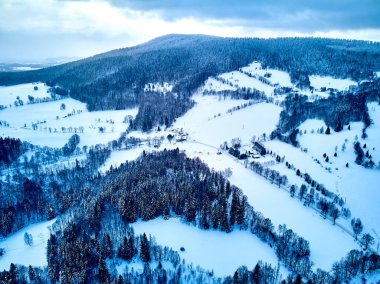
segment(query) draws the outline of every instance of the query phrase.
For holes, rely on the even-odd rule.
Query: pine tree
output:
[[[18,274],[17,268],[15,264],[11,263],[10,266],[9,273],[9,277],[10,275],[8,282],[6,283],[12,284],[16,284],[18,283],[17,278],[17,272]]]
[[[132,259],[134,257],[135,253],[134,241],[132,236],[128,237],[124,237],[123,242],[119,248],[118,251],[118,257],[128,261]]]
[[[330,135],[331,133],[330,127],[327,127],[326,131],[325,132],[326,135]]]
[[[104,258],[113,258],[113,254],[114,254],[112,242],[110,237],[109,234],[105,234],[103,237],[102,248],[102,253]]]
[[[150,253],[150,246],[146,235],[145,232],[141,238],[140,243],[140,257],[143,262],[150,262],[151,258]]]
[[[60,270],[58,253],[58,249],[57,240],[55,235],[51,234],[47,245],[47,253],[48,271],[49,277],[52,282],[57,282],[59,279],[59,274]]]
[[[340,132],[343,128],[343,126],[341,120],[339,119],[336,128],[335,126],[335,130],[336,132]]]
[[[258,262],[255,267],[253,271],[252,278],[252,282],[255,284],[259,284],[263,283],[261,281],[261,268]]]
[[[302,278],[300,274],[297,274],[296,279],[294,283],[295,284],[302,284]]]
[[[232,198],[230,212],[230,224],[232,227],[235,223],[236,221],[236,217],[237,211],[236,213],[238,206],[239,198],[236,193],[236,191],[234,191],[232,195]]]
[[[124,280],[122,276],[123,275],[119,275],[118,279],[117,280],[117,284],[124,284]]]
[[[100,283],[111,283],[110,276],[110,274],[108,270],[107,266],[103,257],[100,257],[99,262],[99,267],[97,277]]]
[[[365,235],[364,233],[361,239],[364,247],[364,250],[367,250],[369,246],[375,243],[374,239],[369,233],[365,233]]]
[[[355,240],[357,240],[358,235],[362,232],[363,228],[362,222],[361,222],[360,218],[353,218],[351,221],[351,226],[352,226],[355,237]]]
[[[35,280],[35,272],[32,266],[30,264],[28,268],[28,273],[29,279],[31,282]]]

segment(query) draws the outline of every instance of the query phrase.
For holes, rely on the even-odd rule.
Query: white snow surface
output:
[[[274,130],[278,121],[281,108],[275,105],[266,103],[255,104],[249,107],[227,114],[227,110],[233,107],[248,102],[243,100],[230,100],[232,99],[220,100],[214,96],[197,96],[193,97],[197,104],[182,117],[178,118],[174,124],[173,128],[183,129],[188,132],[191,138],[197,141],[207,143],[217,147],[225,141],[230,142],[232,138],[241,137],[243,144],[248,143],[253,135],[259,136],[265,133],[268,135]],[[213,115],[217,115],[222,114],[214,119]]]
[[[136,117],[137,112],[137,108],[113,111],[102,111],[88,112],[85,104],[70,98],[61,100],[27,105],[0,110],[0,120],[8,122],[10,127],[6,127],[0,126],[0,135],[18,138],[36,145],[55,147],[62,147],[75,132],[80,136],[80,147],[85,145],[90,146],[98,144],[105,144],[119,137],[121,133],[125,131],[129,124],[123,122],[126,116]],[[104,134],[99,132],[99,127],[105,128]],[[31,125],[37,123],[37,129],[33,130]],[[61,103],[66,106],[64,110],[61,109]],[[83,126],[83,134],[78,130]]]
[[[46,250],[47,246],[47,242],[50,236],[49,227],[55,222],[55,218],[53,220],[37,223],[26,227],[22,229],[2,240],[0,240],[0,247],[5,249],[5,254],[0,259],[0,270],[8,270],[11,263],[24,265],[25,266],[29,266],[29,265],[42,267],[47,265]],[[24,237],[25,231],[33,236],[33,245],[29,246],[25,244]]]
[[[190,157],[199,157],[211,167],[217,170],[222,171],[229,167],[232,171],[232,175],[229,179],[231,183],[239,187],[244,193],[248,197],[248,201],[257,211],[262,212],[264,216],[271,219],[275,227],[281,224],[287,224],[285,225],[310,242],[311,256],[311,260],[315,263],[315,267],[329,270],[334,262],[344,256],[353,248],[358,248],[358,246],[351,237],[339,228],[332,225],[330,221],[325,220],[316,212],[304,206],[299,201],[289,197],[289,193],[277,187],[245,167],[234,158],[227,154],[217,155],[216,149],[207,146],[199,145],[190,142],[181,144],[178,148],[186,150],[186,154]]]
[[[337,79],[330,76],[325,76],[311,75],[313,76],[309,76],[310,84],[313,88],[319,89],[323,87],[336,89],[340,91],[346,90],[350,87],[348,86],[355,85],[356,87],[357,83],[356,82],[349,79]]]
[[[8,107],[10,106],[14,107],[14,103],[18,96],[22,100],[25,105],[28,101],[28,94],[36,98],[49,98],[51,97],[49,93],[47,93],[49,87],[42,83],[29,83],[27,84],[22,84],[10,86],[0,86],[0,105]],[[34,86],[38,86],[38,90],[34,90]]]
[[[223,276],[232,275],[240,265],[245,265],[251,270],[260,259],[275,266],[278,265],[277,257],[272,249],[252,234],[246,231],[241,231],[235,230],[228,234],[223,232],[212,230],[203,230],[181,222],[178,218],[172,218],[166,221],[162,218],[158,218],[147,222],[140,221],[132,225],[136,234],[141,234],[145,233],[154,236],[158,244],[170,247],[179,252],[181,247],[185,248],[185,252],[180,252],[180,256],[188,262],[209,270],[213,270],[216,276]],[[281,269],[284,276],[285,269]]]
[[[266,69],[262,68],[261,63],[257,62],[252,62],[249,66],[245,67],[242,68],[242,71],[255,75],[263,76],[267,73],[271,74],[271,76],[266,78],[269,81],[273,84],[278,84],[281,86],[285,87],[289,87],[294,86],[292,85],[290,76],[287,72],[275,69],[268,68]]]
[[[358,247],[353,238],[336,226],[331,225],[331,221],[325,220],[316,212],[304,206],[297,200],[290,198],[289,193],[277,187],[248,169],[237,160],[225,153],[217,155],[219,145],[224,141],[229,141],[236,136],[242,138],[244,144],[248,142],[254,134],[260,135],[264,132],[270,133],[274,128],[277,122],[280,109],[274,105],[266,104],[258,104],[251,107],[228,114],[224,114],[227,109],[240,101],[223,100],[210,96],[195,96],[196,106],[188,112],[175,123],[173,128],[180,128],[189,133],[189,142],[168,144],[166,140],[159,150],[178,147],[186,152],[189,157],[199,157],[211,167],[220,172],[230,167],[233,173],[229,180],[235,185],[241,188],[247,196],[250,203],[256,209],[272,220],[275,227],[281,224],[286,224],[290,228],[310,242],[311,258],[316,267],[329,270],[334,262],[344,256],[352,249]],[[270,148],[291,158],[290,162],[295,163],[297,160],[299,169],[307,168],[312,176],[324,176],[327,181],[331,174],[313,161],[309,154],[302,152],[298,149],[279,141],[272,141],[265,144]],[[143,135],[144,138],[160,135],[165,135],[163,131]],[[335,182],[324,184],[328,188],[334,187]],[[273,113],[277,113],[277,117],[270,122]],[[255,110],[262,108],[255,119]],[[267,131],[257,130],[264,126]],[[358,127],[352,124],[352,131]],[[221,113],[221,117],[211,115]],[[318,123],[318,128],[324,124]],[[238,117],[239,113],[242,113],[242,117]],[[138,133],[131,133],[133,137]],[[139,154],[133,154],[136,158]],[[325,236],[321,239],[321,234]],[[257,124],[251,123],[257,121]]]
[[[369,103],[367,106],[373,123],[367,130],[368,137],[365,140],[361,138],[362,130],[364,126],[361,122],[351,123],[351,130],[347,130],[346,125],[343,131],[336,133],[332,130],[330,135],[320,134],[317,133],[311,134],[311,129],[316,129],[322,126],[326,129],[324,122],[316,120],[312,120],[307,121],[300,126],[300,129],[306,129],[308,133],[298,137],[302,148],[308,148],[308,154],[304,153],[297,149],[280,142],[271,142],[267,143],[270,148],[274,148],[281,153],[287,153],[287,158],[302,171],[306,170],[319,182],[325,185],[328,189],[336,192],[345,199],[348,207],[351,211],[353,217],[359,217],[363,222],[365,230],[375,237],[376,242],[375,247],[380,243],[380,222],[377,220],[380,215],[380,208],[377,201],[380,200],[380,193],[378,183],[380,179],[380,169],[367,169],[354,163],[356,157],[353,145],[357,138],[363,148],[365,143],[366,145],[364,152],[368,151],[377,166],[380,161],[380,106],[376,103]],[[325,162],[323,156],[325,152],[329,157],[329,163]],[[313,158],[319,159],[323,167],[314,162]],[[331,167],[331,173],[323,168],[325,167]],[[346,144],[346,150],[342,151],[342,144]],[[334,157],[335,147],[337,146],[337,157]],[[348,161],[349,167],[345,166]]]
[[[228,84],[223,83],[215,79],[216,78],[209,77],[205,82],[203,88],[204,91],[216,91],[216,92],[220,91],[231,90],[233,91],[237,89],[237,88]]]
[[[148,151],[152,149],[146,146],[141,146],[143,147],[139,147],[126,150],[117,151],[113,151],[110,156],[98,171],[105,172],[110,169],[110,167],[116,168],[127,161],[131,161],[135,160],[141,155],[144,150]]]
[[[178,148],[185,151],[186,155],[191,158],[198,157],[212,168],[218,171],[223,171],[227,168],[232,169],[232,175],[229,179],[231,183],[239,187],[248,198],[248,202],[258,211],[263,213],[265,217],[270,218],[276,229],[279,224],[287,224],[285,225],[310,242],[311,255],[311,259],[315,264],[315,268],[321,268],[326,270],[330,270],[333,263],[343,257],[352,249],[360,247],[354,241],[354,239],[337,226],[333,226],[331,221],[325,220],[316,212],[304,206],[296,199],[290,198],[289,193],[277,187],[248,169],[236,159],[224,152],[220,155],[217,155],[218,148],[195,141],[188,141],[186,142],[169,144],[165,143],[157,150]],[[141,153],[143,149],[139,148]],[[137,157],[138,153],[133,155]]]
[[[268,96],[272,96],[274,89],[272,86],[265,84],[259,80],[255,78],[250,77],[245,74],[244,74],[239,71],[231,71],[233,72],[224,73],[218,76],[219,77],[224,79],[233,84],[233,86],[243,88],[243,87],[256,89],[263,92]]]

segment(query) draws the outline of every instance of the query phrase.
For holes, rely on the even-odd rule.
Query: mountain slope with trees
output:
[[[289,72],[294,83],[301,86],[308,87],[307,75],[329,75],[342,78],[350,78],[356,80],[366,79],[372,76],[374,71],[380,70],[380,44],[371,42],[348,40],[341,40],[317,38],[287,38],[269,39],[247,38],[223,38],[199,35],[167,35],[134,47],[119,49],[78,61],[39,70],[22,72],[6,72],[0,73],[0,84],[5,85],[29,82],[42,81],[54,85],[58,85],[69,91],[70,96],[88,104],[90,110],[113,109],[122,109],[128,106],[139,104],[139,99],[145,84],[155,82],[170,82],[175,85],[174,92],[188,95],[199,86],[210,76],[238,69],[255,60],[262,62],[264,68],[269,67]]]

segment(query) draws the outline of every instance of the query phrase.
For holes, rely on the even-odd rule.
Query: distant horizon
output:
[[[341,38],[333,37],[315,36],[309,35],[311,36],[282,36],[270,37],[248,36],[222,36],[207,34],[191,34],[171,33],[166,34],[162,35],[137,43],[126,46],[115,47],[110,49],[101,50],[101,51],[83,56],[67,56],[65,55],[52,57],[30,58],[22,58],[18,57],[10,58],[0,57],[0,64],[15,64],[36,65],[57,65],[75,61],[87,58],[101,54],[116,50],[135,47],[149,42],[156,39],[167,36],[172,35],[186,35],[191,36],[195,35],[215,37],[224,38],[237,38],[268,39],[291,38],[310,38],[323,39],[342,40],[346,40],[363,41],[373,43],[380,43],[380,40],[367,40],[363,39]]]
[[[366,0],[358,5],[355,0],[321,0],[316,2],[297,0],[285,0],[281,1],[271,0],[237,0],[233,4],[214,0],[183,0],[174,2],[167,0],[157,1],[121,0],[4,0],[0,2],[0,61],[14,62],[41,61],[50,58],[74,57],[83,58],[115,49],[134,46],[167,34],[202,34],[226,37],[249,37],[266,38],[289,37],[318,37],[375,41],[380,43],[380,6],[377,0]]]

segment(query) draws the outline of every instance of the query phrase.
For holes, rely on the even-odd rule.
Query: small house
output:
[[[266,155],[267,152],[265,148],[262,144],[258,142],[254,142],[253,147],[253,149],[257,151],[259,154],[263,156]]]

